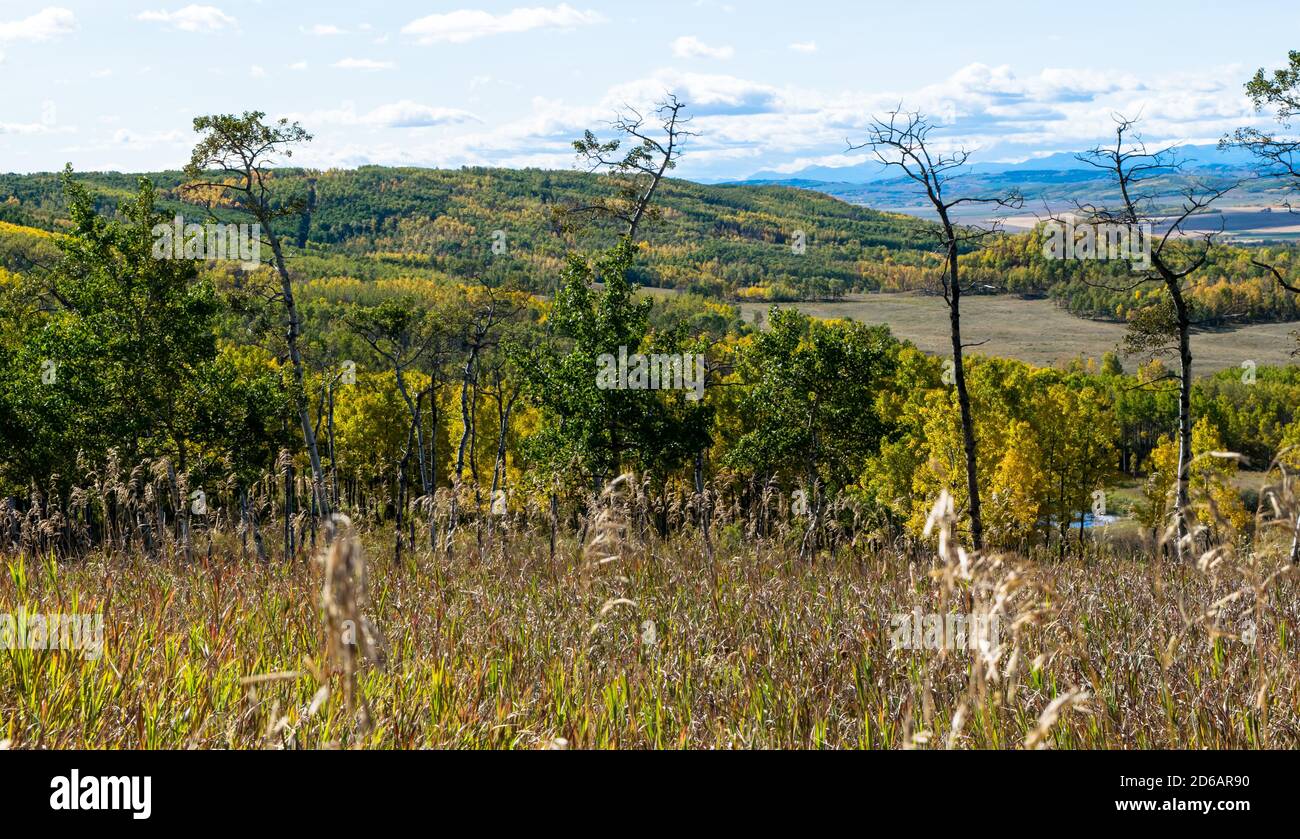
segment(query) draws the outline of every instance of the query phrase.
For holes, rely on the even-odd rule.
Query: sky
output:
[[[698,180],[742,179],[758,172],[794,173],[807,166],[847,166],[864,159],[846,147],[863,139],[871,118],[900,103],[941,123],[936,140],[973,151],[972,162],[1013,162],[1090,147],[1108,134],[1114,112],[1140,116],[1147,141],[1212,143],[1239,125],[1268,125],[1243,95],[1242,85],[1258,67],[1280,67],[1300,30],[1300,4],[1289,2],[1151,2],[1112,4],[1031,3],[664,0],[651,4],[597,0],[478,0],[373,2],[218,0],[208,2],[0,0],[0,172],[52,171],[69,162],[78,170],[152,171],[183,166],[194,143],[193,116],[254,110],[299,121],[314,137],[292,163],[323,168],[373,164],[454,167],[465,165],[574,167],[571,142],[589,127],[601,135],[622,107],[647,109],[670,90],[688,104],[694,131],[675,174]]]

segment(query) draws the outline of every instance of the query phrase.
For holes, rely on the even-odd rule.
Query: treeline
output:
[[[336,279],[304,282],[295,290],[302,321],[305,391],[331,504],[377,521],[408,523],[424,499],[449,496],[453,520],[486,514],[491,505],[576,514],[588,497],[625,470],[643,476],[666,528],[673,505],[700,496],[758,518],[797,513],[815,521],[850,516],[881,540],[920,536],[935,493],[950,487],[960,514],[963,465],[956,401],[942,358],[926,356],[882,327],[815,319],[774,306],[765,331],[754,331],[730,305],[688,294],[660,302],[634,293],[633,268],[645,251],[626,240],[612,249],[567,260],[552,298],[487,283]],[[296,425],[294,379],[279,335],[279,308],[273,271],[216,270],[196,261],[154,259],[150,229],[165,216],[148,181],[110,217],[99,213],[90,191],[68,178],[70,227],[50,240],[58,256],[50,267],[0,274],[0,490],[13,512],[86,498],[87,482],[115,481],[144,488],[159,471],[238,516],[271,485],[289,512],[311,512],[310,469]],[[1177,414],[1176,386],[1159,360],[1125,373],[1120,357],[1110,355],[1062,371],[1004,359],[968,357],[988,540],[997,545],[1061,544],[1123,473],[1150,478],[1143,521],[1161,522],[1170,473],[1170,432]],[[1224,372],[1196,383],[1197,453],[1237,450],[1262,468],[1283,447],[1300,444],[1300,367]],[[703,399],[684,387],[602,389],[598,384],[599,355],[627,352],[705,356]],[[1196,491],[1241,518],[1228,467],[1209,460]],[[1108,510],[1128,512],[1112,495]]]
[[[962,256],[963,272],[982,287],[1028,296],[1048,296],[1076,316],[1129,323],[1161,296],[1163,286],[1156,280],[1145,281],[1122,260],[1056,260],[1044,258],[1045,224],[1024,234],[990,237],[979,251]],[[1273,264],[1285,273],[1300,267],[1295,248],[1282,246],[1262,247],[1234,246],[1224,243],[1208,251],[1207,262],[1185,291],[1197,322],[1208,326],[1267,321],[1300,320],[1300,301],[1276,283],[1270,271],[1257,263]]]

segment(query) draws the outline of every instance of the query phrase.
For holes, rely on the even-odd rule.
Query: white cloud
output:
[[[178,30],[193,32],[204,31],[215,31],[228,27],[237,26],[237,20],[214,6],[192,4],[173,12],[165,10],[143,12],[137,16],[137,20],[162,23]]]
[[[0,135],[9,134],[24,135],[45,134],[60,131],[67,132],[68,128],[58,128],[42,122],[32,123],[10,123],[0,122]]]
[[[389,61],[380,61],[369,59],[345,58],[331,65],[337,69],[370,71],[389,70],[396,69],[396,63]]]
[[[480,149],[463,149],[500,162],[518,155],[553,154],[551,165],[566,165],[562,137],[602,123],[626,102],[644,113],[668,92],[675,92],[695,118],[681,171],[684,177],[736,177],[763,169],[792,172],[809,165],[847,165],[862,162],[845,153],[846,139],[863,140],[872,115],[881,115],[901,102],[930,116],[939,125],[933,141],[945,150],[963,146],[975,152],[975,161],[991,162],[1026,158],[1036,153],[1071,152],[1090,147],[1113,132],[1111,113],[1141,114],[1143,132],[1154,145],[1180,140],[1201,145],[1254,120],[1239,90],[1243,68],[1212,67],[1196,73],[1138,77],[1132,74],[1063,68],[1019,76],[1011,67],[974,64],[958,69],[941,82],[917,88],[835,91],[770,84],[729,75],[685,73],[671,68],[612,86],[593,108],[551,102],[532,117],[497,129]]]
[[[679,58],[694,58],[698,57],[720,59],[730,59],[734,54],[734,49],[728,45],[713,47],[706,44],[694,36],[681,36],[672,42],[671,47],[675,56]]]
[[[331,24],[316,24],[308,28],[301,28],[305,33],[320,36],[332,36],[348,34],[346,29]]]
[[[638,108],[650,108],[663,99],[666,93],[671,92],[687,105],[687,111],[697,116],[750,114],[796,108],[793,95],[772,86],[728,75],[714,74],[684,73],[674,70],[660,70],[650,77],[614,86],[605,98],[604,103],[607,107],[617,108],[626,103]]]
[[[805,53],[812,53],[817,52],[818,47],[815,41],[806,41],[802,42],[794,42],[789,45],[789,49],[793,51]]]
[[[57,133],[75,133],[75,127],[58,124],[56,104],[52,100],[46,99],[41,104],[39,121],[30,123],[0,122],[0,135],[8,134],[17,135],[37,135]]]
[[[517,8],[503,14],[495,15],[487,11],[463,9],[444,14],[434,14],[413,21],[401,29],[402,34],[414,36],[420,44],[426,45],[439,42],[461,43],[492,35],[521,32],[542,28],[561,28],[566,29],[603,22],[604,17],[594,10],[581,11],[563,3],[553,7]]]
[[[186,134],[177,130],[142,134],[126,129],[117,129],[112,136],[112,143],[121,145],[150,146],[161,144],[175,143],[185,139]]]
[[[478,118],[469,112],[457,109],[426,106],[409,100],[402,100],[395,103],[383,105],[372,110],[362,118],[362,122],[371,125],[396,128],[424,127],[467,122],[481,122]]]
[[[281,115],[310,129],[319,126],[362,126],[378,128],[415,128],[476,122],[482,122],[477,116],[465,110],[430,106],[406,100],[382,105],[360,115],[352,103],[345,103],[338,109]]]
[[[295,71],[304,71],[308,69],[308,62],[304,60],[301,60],[292,64],[288,65],[289,69]]]
[[[59,7],[48,7],[24,19],[8,22],[0,21],[0,42],[15,41],[29,41],[40,42],[50,40],[69,33],[76,28],[75,15],[70,10]]]
[[[899,104],[921,110],[939,122],[932,140],[945,150],[961,145],[975,152],[974,162],[1021,160],[1053,152],[1075,152],[1096,144],[1112,132],[1111,112],[1141,113],[1143,133],[1154,147],[1176,139],[1203,144],[1236,127],[1257,121],[1239,89],[1250,68],[1205,66],[1188,73],[1151,75],[1061,67],[1018,73],[1010,66],[969,64],[927,85],[807,86],[720,73],[694,73],[667,67],[643,75],[623,76],[588,95],[567,99],[513,95],[519,107],[485,121],[469,111],[432,102],[369,100],[301,114],[276,114],[296,119],[317,137],[302,153],[303,165],[352,166],[363,164],[532,166],[567,169],[575,165],[571,141],[589,128],[608,138],[608,120],[626,104],[639,109],[654,126],[653,105],[671,91],[679,96],[694,118],[679,174],[691,178],[740,178],[762,170],[792,173],[811,165],[836,167],[862,163],[861,155],[845,154],[846,140],[863,141],[870,118]],[[188,138],[172,142],[163,135],[139,135],[127,130],[97,158],[122,157],[155,140],[167,154],[183,151]],[[446,103],[477,110],[472,97],[488,86],[505,96],[507,79],[467,72],[465,99]],[[353,57],[336,65],[356,70],[393,68],[393,62]],[[39,145],[44,127],[5,124],[4,132],[38,134],[21,141]],[[286,55],[279,64],[264,65],[271,76],[288,77],[286,67],[307,69],[307,61],[290,64]],[[313,69],[330,64],[332,58],[312,60]],[[101,129],[105,142],[119,124]],[[158,153],[147,148],[139,157],[142,162]]]
[[[88,153],[119,152],[125,149],[133,151],[144,151],[155,150],[160,147],[174,149],[178,152],[188,144],[192,135],[180,130],[173,130],[154,132],[141,132],[124,128],[119,128],[106,135],[102,134],[96,139],[84,144],[68,147],[59,151],[69,153]],[[110,169],[115,167],[98,165],[94,168]]]
[[[265,78],[267,74],[264,68],[259,65],[252,65],[250,68],[250,77],[255,78]]]

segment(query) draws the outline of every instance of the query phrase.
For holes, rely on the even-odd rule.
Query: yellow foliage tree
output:
[[[1189,496],[1196,521],[1203,527],[1212,540],[1219,541],[1248,528],[1252,518],[1233,483],[1238,467],[1235,458],[1218,456],[1226,453],[1218,429],[1205,417],[1193,427],[1193,459],[1188,472]],[[1178,455],[1176,442],[1163,436],[1148,460],[1149,475],[1143,490],[1144,502],[1139,509],[1139,518],[1145,526],[1153,529],[1168,524],[1172,509],[1172,495],[1178,468]]]
[[[1013,544],[1031,537],[1040,516],[1040,500],[1045,494],[1046,476],[1041,467],[1042,455],[1030,425],[1022,421],[1013,421],[1006,435],[1006,448],[991,481],[986,519],[990,541],[995,544]]]

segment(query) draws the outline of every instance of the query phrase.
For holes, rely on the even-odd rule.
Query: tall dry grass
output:
[[[0,578],[0,612],[103,612],[106,634],[103,658],[90,660],[73,651],[0,650],[0,740],[15,748],[331,748],[335,747],[572,748],[1248,748],[1300,746],[1300,674],[1295,641],[1300,611],[1289,553],[1295,498],[1289,486],[1267,497],[1254,543],[1237,540],[1203,549],[1197,563],[1183,565],[1101,546],[1080,558],[973,555],[962,547],[950,503],[943,498],[931,518],[931,548],[909,550],[850,532],[820,535],[810,552],[807,525],[773,508],[760,523],[735,519],[725,502],[656,510],[639,481],[614,481],[572,528],[561,527],[552,553],[548,512],[463,524],[444,537],[431,514],[394,563],[392,527],[350,527],[321,532],[315,563],[299,552],[262,562],[242,548],[238,526],[194,533],[190,550],[145,550],[137,527],[135,549],[87,548],[76,560],[56,561],[51,549],[12,548]],[[973,650],[892,648],[892,618],[913,610],[998,616],[1001,643]],[[665,538],[654,525],[658,516],[675,520]],[[144,502],[153,473],[131,491]],[[704,539],[698,513],[708,510],[711,536]]]

